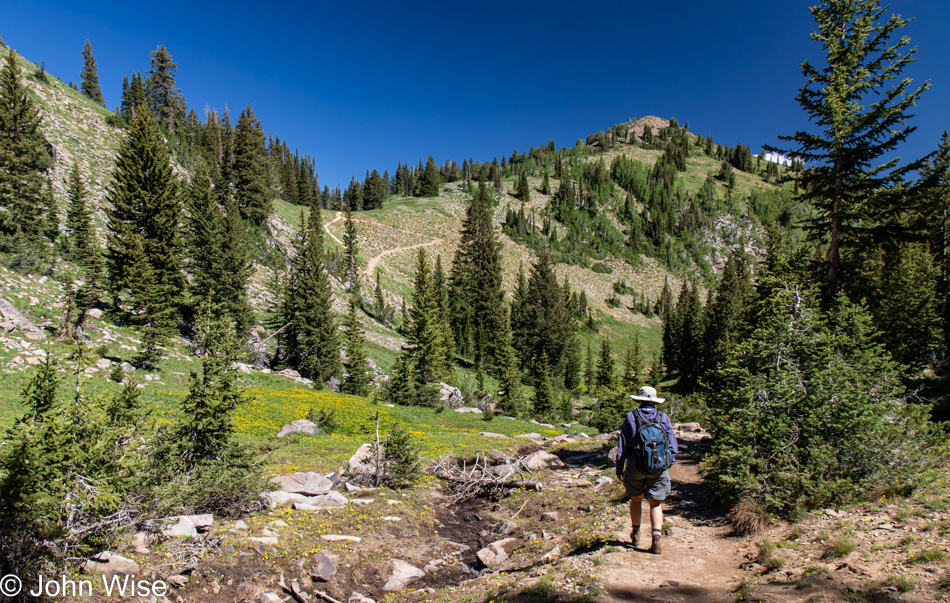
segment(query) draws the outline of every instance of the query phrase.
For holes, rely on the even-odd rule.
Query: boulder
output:
[[[329,493],[318,496],[308,497],[308,500],[297,502],[293,505],[295,510],[319,510],[334,507],[339,507],[347,504],[347,500],[341,493],[334,491],[330,491]]]
[[[263,536],[261,537],[248,537],[247,540],[251,542],[257,543],[261,545],[267,545],[276,546],[279,542],[277,537],[271,536]]]
[[[539,559],[543,562],[555,560],[559,558],[561,553],[560,549],[560,545],[556,545],[553,549]]]
[[[84,565],[83,568],[86,573],[101,573],[110,578],[117,575],[122,576],[126,576],[137,575],[140,571],[138,564],[131,560],[115,553],[109,551],[105,551],[88,559]]]
[[[0,321],[0,330],[5,331],[3,332],[8,332],[12,331],[15,327],[15,323],[8,321]]]
[[[315,581],[326,582],[338,571],[333,560],[328,556],[322,552],[318,552],[312,557],[313,565],[310,571],[311,578]]]
[[[332,542],[338,541],[342,541],[361,542],[361,537],[346,535],[328,534],[326,535],[321,535],[321,539]]]
[[[149,554],[148,543],[148,537],[146,532],[136,532],[133,537],[133,549],[136,554],[139,555],[145,556]]]
[[[333,375],[326,383],[328,389],[335,392],[339,392],[341,387],[340,381]]]
[[[570,436],[563,434],[562,434],[553,438],[554,443],[562,443],[566,442],[570,440]]]
[[[187,583],[189,581],[189,577],[184,575],[179,574],[175,574],[168,577],[167,582],[177,589],[183,588]]]
[[[214,517],[212,514],[204,514],[200,515],[195,515],[183,516],[190,520],[199,531],[205,531],[213,525]]]
[[[534,441],[541,444],[544,440],[543,436],[537,433],[532,432],[530,433],[518,434],[512,437],[523,439],[526,439]]]
[[[617,467],[617,460],[619,452],[619,447],[615,446],[608,452],[607,459],[607,467]]]
[[[353,591],[348,599],[348,603],[376,603],[376,601],[367,597],[364,595],[355,591]]]
[[[672,426],[674,430],[694,432],[699,432],[704,431],[699,422],[688,422],[686,423],[677,423]]]
[[[369,444],[363,444],[351,457],[348,462],[348,466],[351,472],[357,469],[361,466],[363,460],[372,456],[373,450],[373,445]]]
[[[311,498],[303,494],[280,491],[271,491],[267,492],[263,492],[261,496],[266,504],[273,507],[290,502],[295,503],[300,502],[305,503]]]
[[[122,362],[121,364],[121,368],[123,372],[132,372],[136,370],[134,366],[127,362]]]
[[[276,594],[272,592],[266,592],[261,594],[260,603],[284,603],[282,599]]]
[[[614,482],[614,479],[608,476],[601,476],[596,479],[595,489],[605,485],[608,485]]]
[[[86,311],[87,316],[94,319],[98,319],[102,317],[103,313],[102,309],[95,308],[91,308]]]
[[[542,513],[541,519],[543,521],[558,522],[558,514],[555,510],[554,511]]]
[[[298,493],[310,496],[315,496],[325,494],[333,488],[333,482],[321,474],[314,472],[299,472],[294,474],[274,477],[269,481],[280,485],[282,491],[292,493]]]
[[[507,439],[507,436],[503,434],[496,433],[490,432],[479,432],[480,436],[496,438],[505,439]]]
[[[529,422],[536,425],[546,427],[551,429],[555,428],[553,424],[544,423],[540,422],[532,418]]]
[[[464,404],[464,399],[460,390],[456,387],[443,383],[439,383],[440,391],[440,402],[442,406],[446,406],[450,408],[458,408]]]
[[[299,419],[287,424],[282,427],[276,437],[280,439],[287,435],[294,433],[301,433],[309,435],[319,434],[320,430],[318,426],[311,421],[304,419]]]
[[[299,372],[295,370],[287,368],[282,370],[277,373],[278,375],[287,377],[295,379],[302,377]]]
[[[570,482],[569,487],[572,488],[589,488],[594,485],[588,480],[578,479]]]
[[[196,537],[198,534],[195,524],[186,516],[168,518],[164,527],[161,532],[163,536],[184,537]]]
[[[422,570],[402,560],[393,559],[393,572],[384,586],[383,590],[389,592],[401,590],[411,583],[423,578],[425,574]]]
[[[112,361],[107,358],[100,358],[96,363],[96,367],[103,370],[108,369],[112,365]]]
[[[466,413],[483,414],[483,411],[477,408],[471,407],[460,407],[455,409],[455,412],[460,413]]]
[[[543,450],[539,450],[523,458],[522,463],[526,468],[533,471],[537,471],[553,467],[563,467],[564,463],[556,456]]]
[[[507,538],[491,543],[486,547],[478,551],[476,555],[483,565],[490,568],[495,566],[506,560],[509,556],[520,544],[519,540],[515,538]]]

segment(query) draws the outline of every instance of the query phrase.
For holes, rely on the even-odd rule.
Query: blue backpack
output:
[[[634,462],[637,470],[644,475],[657,476],[672,466],[672,452],[667,432],[659,422],[662,413],[658,411],[654,419],[650,421],[646,420],[638,410],[628,413],[627,421],[632,422],[635,429],[635,434],[630,445],[628,458]]]

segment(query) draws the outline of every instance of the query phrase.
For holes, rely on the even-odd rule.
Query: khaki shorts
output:
[[[640,473],[629,460],[623,472],[622,480],[628,499],[638,497],[645,494],[647,499],[662,501],[671,493],[671,483],[668,470],[664,470],[659,476],[650,476]]]

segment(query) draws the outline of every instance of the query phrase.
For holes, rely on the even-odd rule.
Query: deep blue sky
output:
[[[821,59],[819,45],[808,38],[815,27],[807,7],[815,2],[730,0],[715,3],[707,0],[468,3],[444,2],[315,2],[207,3],[168,1],[158,3],[3,0],[0,32],[5,42],[33,61],[45,60],[48,71],[66,81],[79,81],[82,45],[87,37],[93,45],[103,92],[110,108],[118,105],[122,75],[149,68],[149,52],[164,43],[179,66],[178,82],[191,108],[230,106],[233,118],[250,102],[266,130],[315,158],[321,185],[347,184],[352,174],[361,179],[367,168],[394,169],[398,161],[415,162],[431,153],[437,160],[488,159],[555,140],[558,147],[627,119],[651,114],[690,122],[691,131],[713,134],[717,142],[758,147],[807,124],[793,97],[803,82],[799,66],[802,58]],[[932,151],[950,122],[950,7],[948,0],[894,0],[890,11],[917,18],[904,31],[919,48],[918,60],[908,72],[918,83],[930,77],[933,87],[920,101],[913,124],[919,129],[899,152],[907,159]]]

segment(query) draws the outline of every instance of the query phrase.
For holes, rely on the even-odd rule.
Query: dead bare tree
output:
[[[498,499],[507,495],[511,490],[522,489],[542,491],[542,484],[524,464],[522,458],[513,458],[495,451],[492,456],[501,458],[502,462],[496,465],[490,465],[487,454],[476,455],[475,462],[470,466],[466,463],[444,456],[440,458],[430,472],[447,484],[452,493],[449,503],[457,504],[476,498]]]

